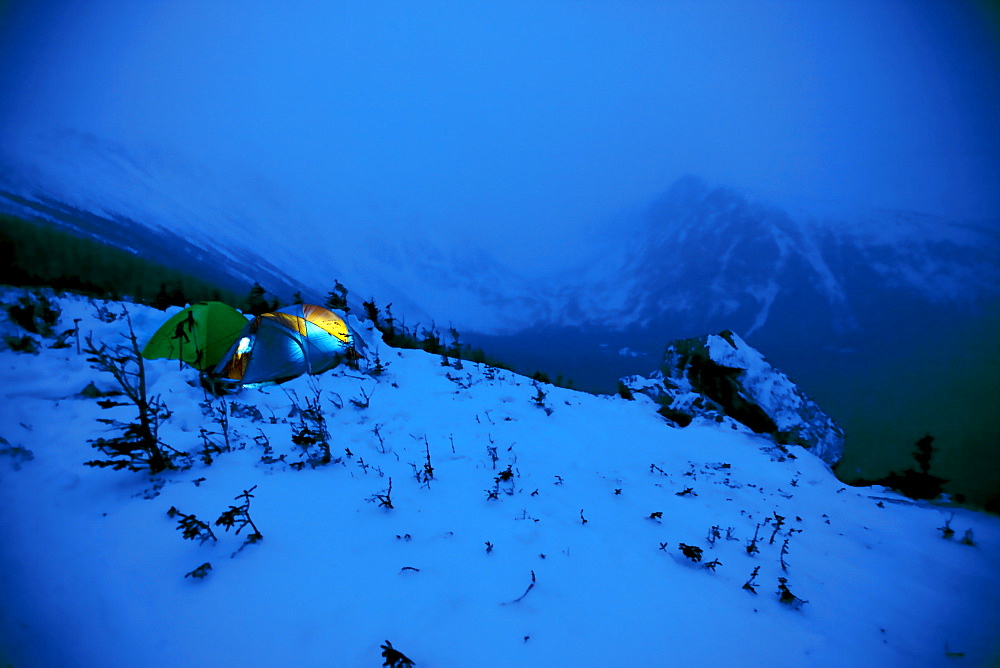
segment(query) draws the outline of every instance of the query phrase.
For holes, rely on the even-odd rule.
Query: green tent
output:
[[[228,351],[247,324],[247,318],[238,311],[223,303],[211,301],[196,303],[182,310],[166,321],[149,340],[141,353],[145,359],[179,359],[201,370],[212,369]]]

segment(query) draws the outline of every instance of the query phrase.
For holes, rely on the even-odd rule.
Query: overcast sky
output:
[[[301,213],[299,220],[353,226],[359,235],[415,234],[460,239],[472,228],[502,258],[542,262],[554,239],[574,239],[574,231],[646,202],[688,171],[716,182],[773,193],[968,217],[1000,217],[1000,20],[982,3],[968,1],[790,0],[783,2],[516,0],[302,2],[6,1],[0,7],[0,158],[58,155],[63,141],[107,142],[142,160],[154,154],[226,197],[267,198],[271,206]]]

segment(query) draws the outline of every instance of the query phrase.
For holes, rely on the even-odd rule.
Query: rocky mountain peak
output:
[[[681,427],[697,420],[727,423],[736,430],[747,430],[767,436],[778,445],[801,445],[832,467],[840,458],[844,447],[844,432],[820,407],[783,373],[769,364],[762,354],[733,332],[726,330],[717,334],[674,341],[668,345],[660,369],[647,378],[633,376],[621,379],[626,390],[650,396],[660,407],[658,412]]]

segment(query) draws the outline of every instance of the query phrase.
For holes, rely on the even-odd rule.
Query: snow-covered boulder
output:
[[[811,399],[783,373],[771,366],[761,354],[731,331],[724,331],[719,334],[675,341],[668,345],[660,370],[645,378],[638,376],[623,378],[621,383],[630,390],[647,395],[659,404],[661,414],[684,427],[695,420],[734,421],[757,433],[769,436],[778,444],[803,446],[829,465],[835,464],[843,454],[844,431]]]

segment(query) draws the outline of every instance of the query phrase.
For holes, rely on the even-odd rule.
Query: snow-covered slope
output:
[[[197,456],[193,467],[155,476],[83,466],[98,454],[87,442],[107,433],[99,418],[132,419],[129,407],[103,408],[80,392],[92,382],[102,391],[114,386],[71,347],[30,354],[0,351],[2,386],[0,469],[0,663],[18,666],[375,666],[386,640],[420,666],[772,665],[776,666],[987,665],[1000,658],[995,631],[1000,625],[1000,519],[962,509],[913,503],[881,489],[845,489],[821,461],[796,446],[786,454],[762,437],[719,426],[669,427],[645,396],[633,401],[532,384],[527,378],[467,363],[462,370],[443,366],[436,356],[375,345],[386,372],[376,377],[344,369],[229,398],[231,450],[202,461],[203,430],[221,430],[206,414],[223,405],[205,396],[193,371],[164,360],[147,363],[150,388],[172,412],[159,431],[162,442]],[[301,417],[293,408],[319,395],[335,461],[315,468],[293,466],[302,456],[291,437]],[[59,332],[81,317],[81,330],[99,341],[120,342],[125,321],[101,322],[85,299],[63,298]],[[246,490],[253,494],[249,513],[264,539],[252,544],[212,523]],[[172,508],[211,524],[218,541],[184,541]],[[129,305],[133,325],[142,341],[170,314]],[[206,578],[184,577],[209,562]]]

